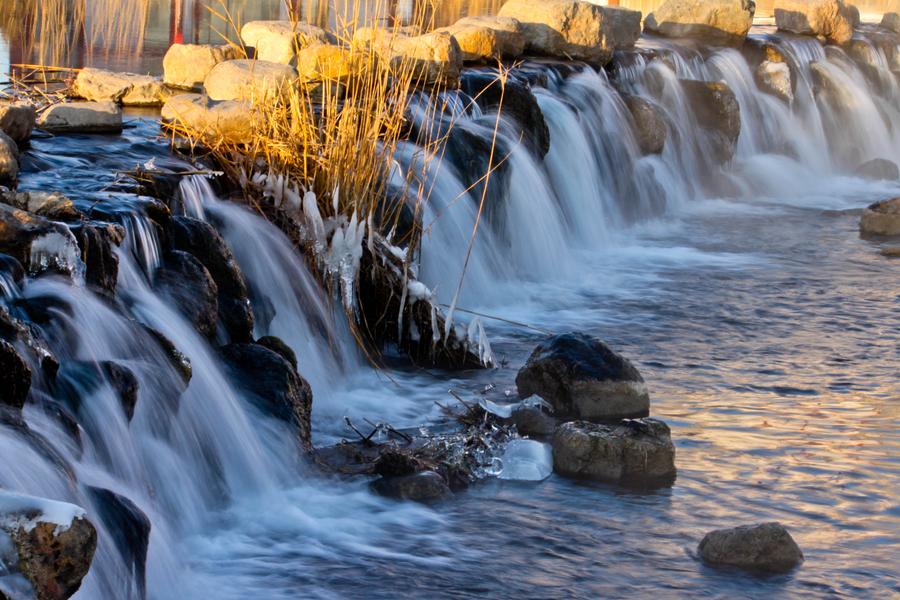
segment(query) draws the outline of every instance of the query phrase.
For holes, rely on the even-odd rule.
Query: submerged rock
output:
[[[124,237],[124,231],[121,231],[118,225],[101,225],[86,222],[70,228],[78,241],[81,251],[81,259],[85,266],[85,279],[88,284],[105,291],[115,294],[116,290],[119,263],[116,249]]]
[[[108,489],[88,486],[87,491],[98,511],[99,518],[110,532],[117,550],[130,568],[134,583],[140,598],[146,598],[146,562],[151,530],[151,521],[143,511],[131,500]]]
[[[641,12],[575,0],[509,0],[500,8],[499,16],[515,18],[521,23],[521,30],[526,39],[528,51],[541,55],[578,60],[604,65],[610,60],[615,49],[632,47],[641,33]]]
[[[628,95],[625,99],[625,103],[630,112],[634,125],[635,136],[642,154],[658,154],[662,152],[667,138],[668,132],[665,120],[660,109],[655,106],[652,102],[642,97]]]
[[[713,82],[690,80],[679,80],[699,125],[709,134],[715,161],[725,164],[734,157],[741,128],[741,117],[740,106],[734,93],[724,82]]]
[[[199,333],[210,339],[215,338],[217,328],[218,306],[218,290],[215,282],[204,265],[191,255],[185,252],[174,250],[165,254],[163,266],[158,267],[153,286],[168,296],[172,303],[188,320]]]
[[[670,482],[675,476],[675,448],[672,442],[669,427],[662,421],[650,418],[624,420],[617,424],[607,425],[578,421],[566,423],[558,427],[552,439],[554,470],[559,474],[572,477],[610,481],[651,481]]]
[[[0,130],[0,185],[4,185],[13,187],[18,178],[19,168],[19,153],[17,145],[11,138]]]
[[[900,169],[897,164],[889,160],[880,158],[876,158],[859,165],[855,171],[856,174],[867,179],[894,181],[900,179]]]
[[[802,35],[810,35],[820,37],[834,44],[844,44],[852,38],[853,32],[853,26],[850,12],[841,0],[776,0],[774,4],[774,12],[777,26],[779,30]]]
[[[134,414],[140,386],[139,381],[131,369],[115,361],[104,361],[96,362],[71,360],[64,363],[60,369],[55,385],[56,396],[64,401],[75,414],[81,414],[85,394],[91,394],[104,383],[108,385],[118,399],[125,417],[130,422]]]
[[[614,420],[629,417],[640,417],[649,414],[649,393],[642,377],[630,361],[612,350],[599,339],[580,333],[569,333],[555,336],[538,345],[516,377],[519,395],[523,398],[536,394],[552,405],[556,416],[598,420]]]
[[[16,101],[0,100],[0,129],[14,141],[20,144],[26,141],[30,138],[36,119],[36,111],[34,105],[28,102]]]
[[[161,79],[152,76],[127,73],[121,73],[95,68],[84,68],[78,72],[73,87],[73,91],[76,96],[92,101],[108,101],[115,102],[128,106],[156,106],[162,104],[163,86]]]
[[[296,71],[292,66],[268,61],[244,59],[222,61],[211,69],[204,81],[204,88],[209,98],[215,101],[244,101],[262,104],[282,100],[287,97],[291,84],[297,77]]]
[[[436,501],[451,495],[451,489],[440,475],[432,471],[425,471],[414,474],[399,476],[383,477],[373,482],[372,487],[378,494],[397,499],[421,502],[429,502]]]
[[[737,45],[743,42],[752,24],[756,7],[754,0],[667,0],[644,20],[645,31],[672,38],[691,38],[718,45]]]
[[[115,102],[67,102],[53,105],[42,114],[37,123],[39,128],[50,133],[58,134],[77,133],[119,133],[122,129],[122,110]]]
[[[235,384],[245,390],[253,402],[263,413],[294,425],[298,432],[298,437],[302,447],[307,448],[311,447],[310,418],[312,399],[312,392],[309,385],[283,356],[259,344],[230,344],[219,349],[221,356],[231,371]]]
[[[183,354],[170,339],[160,332],[143,324],[143,329],[157,342],[169,360],[170,364],[175,368],[181,378],[185,388],[191,380],[193,372],[190,358]]]
[[[781,523],[772,522],[754,525],[747,525],[729,529],[716,530],[707,534],[699,544],[698,551],[704,561],[711,564],[733,566],[753,570],[768,572],[787,572],[803,562],[804,558],[802,551]]]
[[[0,403],[20,410],[25,404],[31,385],[32,372],[29,366],[12,345],[4,340],[0,339]]]
[[[900,198],[895,198],[878,202],[871,205],[864,210],[860,222],[860,230],[862,235],[883,236],[900,236]]]
[[[336,40],[334,36],[323,29],[307,23],[297,22],[293,23],[286,20],[271,20],[267,21],[252,21],[244,24],[240,31],[241,39],[246,46],[254,48],[256,59],[289,65],[294,59],[297,51],[316,45],[327,45],[334,44]]]
[[[193,89],[202,87],[207,76],[214,66],[221,62],[238,58],[239,54],[238,50],[230,45],[212,45],[172,44],[163,59],[164,81],[166,85],[178,88]]]
[[[758,86],[761,91],[776,97],[788,104],[792,104],[794,97],[790,67],[784,62],[763,61],[759,66],[755,72],[755,78]]]
[[[89,570],[97,544],[97,534],[93,525],[86,519],[84,510],[74,505],[0,491],[0,537],[6,536],[12,542],[13,557],[3,557],[3,561],[14,563],[13,570],[24,576],[32,586],[34,595],[39,600],[65,600],[77,592],[83,579]]]

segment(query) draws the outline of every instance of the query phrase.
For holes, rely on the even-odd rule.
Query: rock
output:
[[[287,97],[291,84],[297,77],[296,69],[288,65],[273,62],[244,59],[240,59],[221,62],[213,67],[207,76],[204,85],[207,94],[210,99],[218,101],[227,100],[235,100],[261,104],[281,100]]]
[[[36,114],[35,107],[30,103],[18,101],[0,101],[0,129],[17,143],[22,143],[26,141],[30,138],[36,119]]]
[[[874,203],[865,209],[861,218],[860,225],[860,230],[862,235],[881,236],[900,236],[900,198],[895,198]]]
[[[0,202],[0,252],[10,255],[27,268],[30,274],[34,275],[47,271],[53,271],[64,274],[73,274],[80,266],[80,252],[76,241],[70,230],[63,225],[24,211],[19,210]]]
[[[253,402],[263,413],[289,423],[296,427],[301,447],[310,448],[310,416],[312,401],[312,392],[310,386],[284,357],[266,347],[256,344],[229,344],[220,349],[221,356],[233,375],[234,384],[245,390]]]
[[[858,166],[855,172],[859,176],[874,180],[884,180],[895,181],[900,179],[900,169],[897,164],[890,160],[877,158],[866,162]]]
[[[356,30],[353,37],[353,46],[360,52],[374,52],[383,64],[387,65],[394,73],[409,73],[414,84],[423,85],[444,85],[448,87],[457,87],[463,64],[462,53],[457,40],[447,32],[439,31],[417,36],[409,36],[402,32],[374,27],[364,27]]]
[[[41,114],[37,124],[40,129],[55,134],[80,133],[119,133],[122,129],[122,112],[120,107],[112,102],[67,102],[53,105]]]
[[[855,5],[851,5],[847,4],[846,7],[847,13],[847,17],[850,23],[853,30],[858,29],[861,23],[861,15],[859,9]]]
[[[87,492],[96,508],[100,519],[111,534],[114,543],[119,553],[130,567],[139,598],[146,598],[146,563],[151,527],[151,521],[143,511],[131,500],[107,489],[87,485]]]
[[[4,340],[0,339],[0,404],[20,409],[24,406],[31,386],[32,373],[30,367],[11,344]]]
[[[229,45],[211,45],[173,44],[167,51],[163,61],[164,76],[163,80],[166,85],[178,88],[194,89],[202,86],[208,74],[218,63],[239,58],[239,53],[237,49]]]
[[[467,62],[476,62],[495,61],[505,58],[518,58],[524,52],[525,44],[525,38],[520,31],[520,25],[517,20],[509,17],[481,16],[461,19],[451,26],[442,28],[435,31],[446,32],[453,36],[459,44],[463,60]]]
[[[352,53],[346,48],[334,45],[317,44],[300,50],[297,55],[297,69],[299,80],[303,82],[337,81],[342,82],[350,78],[355,71]]]
[[[70,229],[76,238],[81,249],[81,259],[85,266],[85,280],[90,285],[115,295],[116,290],[119,264],[118,259],[117,248],[124,238],[124,233],[117,224],[104,226],[85,222],[85,223],[71,226]]]
[[[632,47],[639,37],[641,30],[641,12],[599,5],[577,0],[509,0],[500,9],[498,16],[516,18],[521,24],[521,30],[526,40],[526,50],[537,54],[569,59],[582,60],[599,64],[606,64],[616,49]]]
[[[680,80],[687,99],[693,110],[699,125],[710,134],[715,158],[722,163],[728,163],[734,156],[741,127],[740,106],[732,90],[723,82],[710,82],[690,80]]]
[[[783,525],[775,522],[741,526],[729,529],[715,530],[705,535],[698,548],[698,552],[705,562],[716,565],[726,565],[764,572],[787,572],[802,563],[804,559],[803,553]]]
[[[496,72],[474,71],[466,71],[461,78],[461,88],[465,93],[474,98],[482,109],[497,109],[502,101],[502,111],[504,116],[512,119],[519,127],[519,133],[532,151],[540,158],[544,157],[549,150],[550,144],[550,132],[537,99],[526,81],[515,77],[508,77],[505,86],[501,85]]]
[[[433,502],[449,496],[451,491],[448,485],[438,473],[431,471],[425,471],[409,475],[390,477],[383,477],[373,482],[372,487],[378,494],[392,498],[420,502]]]
[[[162,81],[156,77],[127,73],[120,73],[94,68],[84,68],[78,72],[73,85],[73,91],[76,96],[92,101],[108,101],[120,103],[129,106],[156,106],[162,104],[163,88]]]
[[[168,337],[156,330],[145,325],[143,325],[144,330],[156,341],[180,376],[185,388],[192,378],[192,364],[190,358],[183,354]]]
[[[789,105],[792,104],[794,98],[793,91],[791,73],[789,66],[783,62],[778,62],[764,61],[759,66],[755,72],[755,80],[760,90],[782,100]]]
[[[512,408],[510,416],[510,420],[516,427],[518,433],[525,436],[547,436],[552,435],[557,426],[557,422],[555,418],[545,412],[540,406],[530,405],[523,403]]]
[[[644,154],[659,154],[663,151],[668,132],[667,126],[660,109],[647,99],[637,96],[626,96],[625,103],[631,114],[634,124],[635,135],[640,149]]]
[[[176,250],[167,253],[164,258],[164,264],[157,269],[153,286],[168,296],[174,307],[178,308],[198,332],[209,339],[215,339],[217,327],[218,301],[217,302],[218,290],[216,284],[206,268],[190,254]]]
[[[582,478],[611,481],[640,480],[671,480],[675,475],[675,449],[668,426],[662,421],[651,418],[625,420],[613,425],[596,424],[583,421],[565,423],[557,428],[552,439],[554,470],[561,475]]]
[[[99,387],[105,384],[114,392],[119,401],[126,419],[130,422],[133,417],[138,398],[140,383],[131,369],[114,361],[103,361],[97,362],[74,360],[69,360],[62,365],[57,376],[55,384],[55,396],[63,401],[74,414],[81,414],[83,402],[86,394],[94,393]]]
[[[0,491],[0,537],[8,536],[15,553],[13,570],[24,576],[32,586],[34,597],[38,600],[64,600],[70,597],[79,589],[82,580],[88,572],[96,549],[97,535],[95,528],[86,518],[83,509],[74,505]]]
[[[11,256],[0,253],[0,275],[1,281],[5,280],[13,285],[21,287],[25,276],[25,272],[20,262]],[[2,335],[2,330],[0,330],[0,335]]]
[[[172,248],[189,253],[202,263],[214,280],[218,291],[218,314],[232,342],[251,342],[254,319],[248,295],[248,290],[245,278],[228,245],[218,232],[208,223],[186,216],[176,216],[171,218],[167,232]]]
[[[0,202],[21,210],[43,217],[57,221],[76,221],[81,218],[81,214],[75,207],[71,200],[58,192],[26,191],[28,192],[12,192],[0,193]]]
[[[188,129],[195,135],[213,140],[223,139],[233,143],[239,143],[251,139],[260,121],[259,115],[245,102],[233,101],[215,102],[201,94],[181,94],[169,98],[163,107],[161,113],[162,120],[171,125]]]
[[[4,185],[13,187],[18,178],[19,168],[19,154],[17,145],[14,140],[0,130],[0,185]]]
[[[649,394],[643,379],[632,363],[612,350],[599,339],[580,333],[569,333],[552,337],[538,345],[516,377],[519,396],[523,398],[536,394],[551,404],[557,417],[571,417],[595,420],[608,420],[645,416],[649,413]]]
[[[275,352],[281,356],[290,363],[294,370],[298,370],[298,362],[295,352],[284,341],[277,337],[273,336],[264,336],[255,341],[255,343]]]
[[[900,33],[900,14],[893,12],[884,13],[880,26],[881,27],[895,33]]]
[[[257,59],[261,60],[284,64],[291,64],[298,50],[302,50],[311,46],[336,44],[336,40],[334,36],[323,29],[307,23],[293,23],[289,21],[276,21],[252,21],[245,24],[241,29],[241,38],[244,44],[255,49]]]
[[[900,258],[900,246],[888,246],[890,247],[885,247],[881,249],[880,254],[885,257],[894,258]]]
[[[756,6],[754,0],[666,0],[661,6],[645,18],[644,25],[645,31],[672,38],[691,38],[718,45],[737,45],[743,42],[752,24]]]
[[[849,11],[841,0],[775,0],[774,5],[774,12],[777,26],[779,30],[802,35],[810,35],[820,37],[834,44],[844,44],[852,38],[853,30]]]

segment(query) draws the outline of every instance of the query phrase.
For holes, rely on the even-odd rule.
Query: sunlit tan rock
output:
[[[163,62],[164,75],[163,79],[165,84],[176,88],[191,89],[200,88],[203,84],[207,75],[218,63],[229,60],[238,59],[239,53],[237,49],[229,45],[209,45],[175,44],[170,47],[165,56]]]
[[[288,92],[292,83],[297,77],[295,69],[289,65],[259,60],[240,59],[218,63],[208,74],[204,83],[205,90],[211,100],[243,100],[264,103],[284,98]]]
[[[866,208],[863,212],[860,223],[860,230],[863,235],[876,236],[900,236],[900,198],[885,200],[873,204]]]
[[[292,63],[298,51],[313,45],[322,44],[331,44],[335,42],[334,36],[323,29],[307,23],[295,23],[285,20],[276,20],[272,21],[254,21],[246,23],[241,29],[241,38],[244,44],[255,49],[257,59],[267,61],[285,64]]]
[[[702,40],[714,44],[736,45],[744,40],[752,24],[755,8],[754,0],[668,0],[645,18],[644,27],[646,31],[671,38],[690,38]]]
[[[73,87],[74,95],[93,101],[110,101],[132,106],[155,106],[162,104],[162,81],[158,78],[150,76],[127,73],[119,73],[101,69],[85,68],[78,72]]]
[[[39,128],[50,133],[109,133],[122,131],[122,110],[115,102],[72,102],[55,104],[44,112],[37,123]]]
[[[844,44],[852,38],[853,32],[853,25],[851,21],[851,13],[841,0],[776,0],[774,7],[777,29],[797,34],[817,36],[836,44]]]
[[[252,111],[249,103],[237,101],[226,101],[216,102],[201,94],[181,94],[169,98],[162,108],[161,117],[165,122],[179,124],[191,130],[195,135],[215,139],[220,138],[233,143],[241,143],[251,138],[256,127],[259,123],[257,114]]]
[[[36,111],[34,105],[28,102],[18,101],[0,101],[0,129],[16,142],[21,143],[29,139],[36,121]]]

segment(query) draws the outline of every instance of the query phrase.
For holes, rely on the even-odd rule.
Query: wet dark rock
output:
[[[40,600],[65,600],[77,592],[90,567],[97,544],[97,534],[94,527],[76,507],[53,502],[53,506],[71,506],[73,518],[69,522],[59,524],[44,516],[44,509],[50,501],[3,493],[0,496],[5,507],[15,506],[13,511],[0,515],[5,533],[13,543],[17,556],[16,571],[20,572],[32,585],[35,599]],[[69,508],[61,508],[59,512],[69,512]]]
[[[165,255],[163,265],[157,270],[153,285],[167,296],[200,334],[210,339],[214,339],[216,335],[218,315],[218,289],[214,280],[204,265],[193,256],[185,252],[174,250]]]
[[[172,365],[180,375],[185,387],[190,381],[192,377],[192,364],[190,358],[183,354],[171,340],[159,331],[145,325],[144,330],[152,336],[158,343]]]
[[[681,80],[682,87],[699,125],[709,133],[715,161],[723,164],[729,162],[734,157],[741,128],[741,118],[740,107],[733,91],[724,82],[712,82],[689,80]]]
[[[625,97],[625,103],[631,114],[634,123],[635,133],[640,150],[645,154],[658,154],[663,151],[668,132],[665,120],[661,111],[650,101],[642,97],[629,95]]]
[[[10,255],[28,269],[31,274],[37,274],[49,270],[69,275],[76,267],[79,253],[77,244],[72,234],[67,227],[44,218],[0,203],[0,252]]]
[[[552,435],[557,426],[557,420],[552,416],[548,414],[539,406],[528,406],[523,404],[513,408],[511,412],[510,420],[516,427],[517,432],[524,436],[547,436]]]
[[[0,277],[4,277],[9,281],[19,286],[23,283],[25,275],[25,271],[20,262],[13,257],[6,254],[0,254]]]
[[[230,249],[219,233],[208,223],[187,216],[176,216],[171,218],[167,231],[172,248],[191,254],[205,266],[216,284],[218,292],[218,314],[232,342],[240,343],[252,341],[253,315],[249,300],[246,281]]]
[[[399,185],[395,183],[389,183],[385,195],[385,201],[378,203],[373,214],[373,224],[378,232],[386,239],[392,234],[391,242],[400,247],[407,247],[417,230],[421,231],[421,214],[417,216],[414,209],[416,200],[409,201],[409,191],[405,185]]]
[[[85,266],[85,279],[88,284],[105,291],[115,294],[117,282],[119,264],[116,248],[121,242],[124,236],[124,232],[114,225],[96,225],[89,223],[83,223],[69,227],[81,247],[81,258]]]
[[[759,66],[754,74],[757,85],[760,90],[777,98],[789,105],[793,102],[794,94],[791,72],[790,68],[787,63],[781,62],[764,61]]]
[[[537,346],[517,376],[516,381],[520,397],[539,396],[552,405],[556,416],[581,418],[592,420],[612,420],[630,417],[640,417],[649,414],[649,395],[642,376],[629,360],[616,353],[599,339],[580,333],[569,333],[551,337]]]
[[[877,158],[866,162],[858,166],[855,172],[859,176],[874,180],[885,180],[894,181],[900,179],[900,169],[897,164],[890,160]]]
[[[40,408],[58,424],[71,438],[75,445],[79,458],[83,450],[83,443],[81,435],[81,429],[75,416],[67,406],[46,394],[37,394],[40,398],[38,402]]]
[[[499,136],[495,144],[491,132],[487,132],[482,128],[470,128],[458,123],[448,133],[445,156],[454,166],[465,188],[471,188],[469,193],[476,202],[480,202],[487,184],[487,192],[485,198],[485,209],[488,219],[493,219],[499,208],[504,205],[505,195],[509,187],[509,178],[511,174],[511,163],[503,160],[511,150]],[[491,171],[489,180],[484,176]]]
[[[292,424],[297,428],[299,441],[304,448],[310,447],[310,416],[312,401],[312,392],[308,383],[299,375],[290,362],[278,353],[262,345],[241,343],[227,345],[220,348],[220,353],[225,363],[231,372],[234,383],[246,391],[252,401],[262,412],[278,419]]]
[[[25,192],[8,192],[0,194],[0,202],[21,210],[57,221],[76,221],[81,218],[81,214],[70,199],[58,192],[27,191]]]
[[[139,393],[139,381],[132,370],[114,361],[91,362],[73,360],[64,362],[58,374],[56,385],[59,397],[64,398],[67,404],[76,414],[80,413],[85,395],[95,392],[104,383],[108,384],[118,398],[124,414],[129,422],[133,417]]]
[[[98,513],[99,518],[110,532],[119,553],[130,567],[132,576],[140,598],[146,597],[146,562],[152,523],[145,513],[130,499],[104,488],[88,486],[87,491]]]
[[[864,210],[860,222],[860,231],[863,236],[900,236],[900,198],[895,198],[874,203]]]
[[[475,99],[481,108],[488,110],[500,107],[502,98],[502,116],[512,119],[518,126],[525,142],[538,157],[544,157],[549,150],[550,144],[550,133],[539,104],[526,79],[513,76],[508,79],[505,86],[501,84],[495,71],[474,70],[464,72],[461,81],[461,90]]]
[[[281,356],[290,363],[292,367],[296,370],[298,369],[298,363],[296,355],[292,348],[279,338],[275,336],[264,336],[255,341],[255,343],[275,352]]]
[[[25,404],[31,385],[32,372],[29,366],[10,343],[4,340],[0,340],[0,403],[20,410]]]
[[[373,482],[372,487],[375,492],[381,495],[392,498],[420,502],[431,502],[439,500],[448,496],[452,493],[450,488],[445,481],[439,474],[432,471],[425,471],[410,475],[383,477]]]
[[[30,138],[36,119],[36,114],[35,107],[31,104],[27,102],[13,101],[0,101],[0,128],[3,132],[17,143],[20,144],[26,141]]]
[[[14,186],[18,178],[19,168],[19,153],[17,145],[11,138],[0,130],[0,185]]]
[[[0,305],[0,338],[4,338],[11,343],[19,342],[19,351],[30,354],[29,363],[33,365],[38,365],[42,373],[50,380],[54,378],[59,366],[58,361],[51,351],[47,342],[44,338],[41,330],[36,323],[26,322],[13,316],[7,306]],[[12,305],[14,310],[20,312],[22,306],[27,306],[31,304],[30,299],[19,298]]]
[[[627,483],[639,481],[668,483],[675,478],[675,448],[671,440],[669,427],[662,421],[651,418],[625,419],[617,424],[604,425],[580,421],[566,423],[558,427],[552,439],[554,470],[561,475],[580,478]]]
[[[784,526],[776,522],[741,526],[729,529],[716,530],[707,534],[699,544],[698,551],[704,561],[711,564],[732,566],[755,571],[780,573],[789,571],[803,562],[804,558],[803,553]]]

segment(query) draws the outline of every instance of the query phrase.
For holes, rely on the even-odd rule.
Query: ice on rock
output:
[[[515,439],[508,442],[502,458],[503,467],[498,476],[501,480],[534,481],[541,481],[549,477],[552,472],[552,451],[550,445],[533,440],[523,439]]]
[[[79,248],[74,236],[67,228],[64,233],[57,230],[38,237],[33,240],[30,249],[29,270],[33,275],[51,269],[71,274],[78,279],[82,278],[85,267],[81,260]]]
[[[56,533],[68,530],[74,520],[85,516],[85,510],[76,505],[37,497],[27,496],[5,491],[0,491],[0,529],[8,531],[16,531],[23,528],[30,533],[40,522],[57,524]]]

